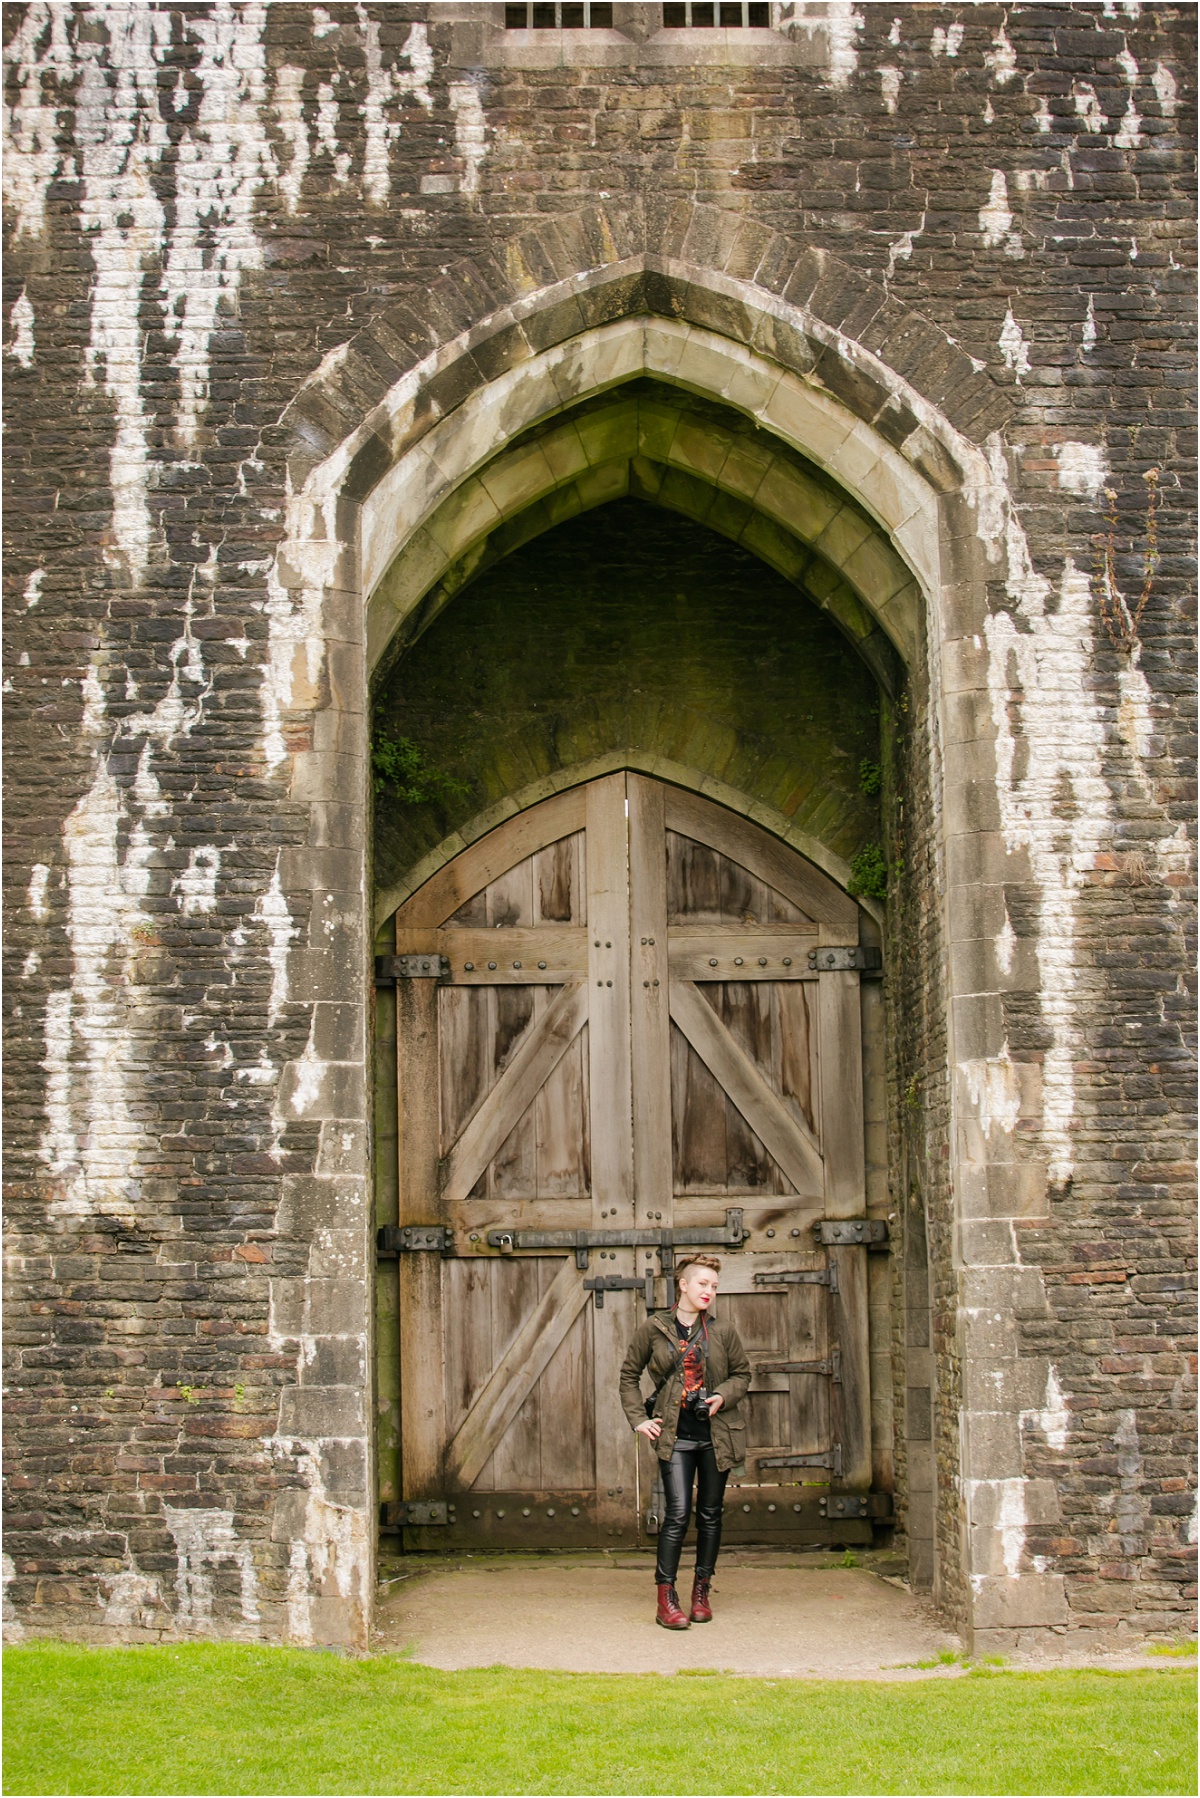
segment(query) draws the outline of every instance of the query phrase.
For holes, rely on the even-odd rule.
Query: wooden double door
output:
[[[752,1360],[745,1469],[729,1486],[729,1540],[865,1539],[871,1469],[867,1289],[865,1201],[859,973],[812,967],[813,951],[858,944],[858,907],[817,868],[726,808],[640,775],[619,772],[542,802],[466,849],[403,904],[395,919],[399,1140],[399,1227],[389,1235],[398,1260],[402,1527],[409,1548],[628,1546],[654,1535],[657,1503],[654,1455],[631,1431],[618,1400],[618,1370],[637,1323],[673,1299],[672,1265],[691,1247],[711,1248],[723,1261],[718,1309],[735,1321]]]

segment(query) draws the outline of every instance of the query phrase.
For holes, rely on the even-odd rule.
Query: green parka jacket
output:
[[[639,1384],[641,1374],[648,1368],[655,1386],[664,1380],[652,1413],[663,1425],[655,1446],[659,1460],[669,1460],[675,1445],[683,1387],[683,1373],[673,1312],[648,1316],[635,1333],[620,1372],[620,1395],[623,1408],[633,1428],[646,1421],[645,1403]],[[745,1420],[737,1411],[750,1386],[751,1368],[736,1328],[711,1315],[708,1320],[707,1386],[710,1394],[722,1396],[723,1406],[711,1419],[712,1442],[719,1471],[730,1471],[743,1465],[745,1454]]]

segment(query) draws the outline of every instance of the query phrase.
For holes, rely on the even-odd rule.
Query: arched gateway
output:
[[[860,972],[879,955],[860,946],[860,909],[822,872],[742,817],[680,788],[623,770],[556,794],[485,835],[436,873],[394,913],[395,954],[380,959],[381,976],[395,979],[399,1112],[398,1223],[381,1237],[399,1259],[400,1501],[384,1508],[411,1547],[633,1546],[656,1530],[655,1461],[630,1432],[616,1395],[616,1372],[638,1317],[672,1302],[674,1256],[702,1244],[723,1254],[721,1308],[733,1316],[754,1364],[742,1470],[731,1489],[730,1538],[783,1543],[871,1539],[870,1517],[890,1517],[890,1493],[871,1492],[867,1245],[887,1238],[887,1223],[866,1218]]]

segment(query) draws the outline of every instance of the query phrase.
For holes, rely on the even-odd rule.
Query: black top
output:
[[[695,1337],[675,1313],[674,1322],[683,1359],[684,1384],[678,1423],[677,1440],[712,1444],[711,1425],[707,1416],[700,1416],[686,1404],[687,1395],[705,1385],[705,1344],[702,1319],[698,1321]]]

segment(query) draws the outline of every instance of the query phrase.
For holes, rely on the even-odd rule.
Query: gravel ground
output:
[[[666,1632],[654,1624],[653,1556],[625,1553],[398,1558],[382,1566],[374,1650],[406,1653],[417,1662],[448,1670],[494,1665],[585,1672],[675,1672],[705,1669],[753,1676],[903,1679],[959,1677],[966,1670],[959,1639],[942,1625],[928,1602],[910,1593],[884,1554],[862,1557],[875,1565],[844,1566],[833,1555],[806,1558],[782,1551],[732,1551],[723,1555],[713,1590],[714,1620],[684,1632]],[[1195,1662],[1149,1657],[1138,1643],[1116,1652],[1091,1651],[1073,1639],[1056,1650],[1009,1656],[1013,1668],[1091,1667],[1194,1671]]]

